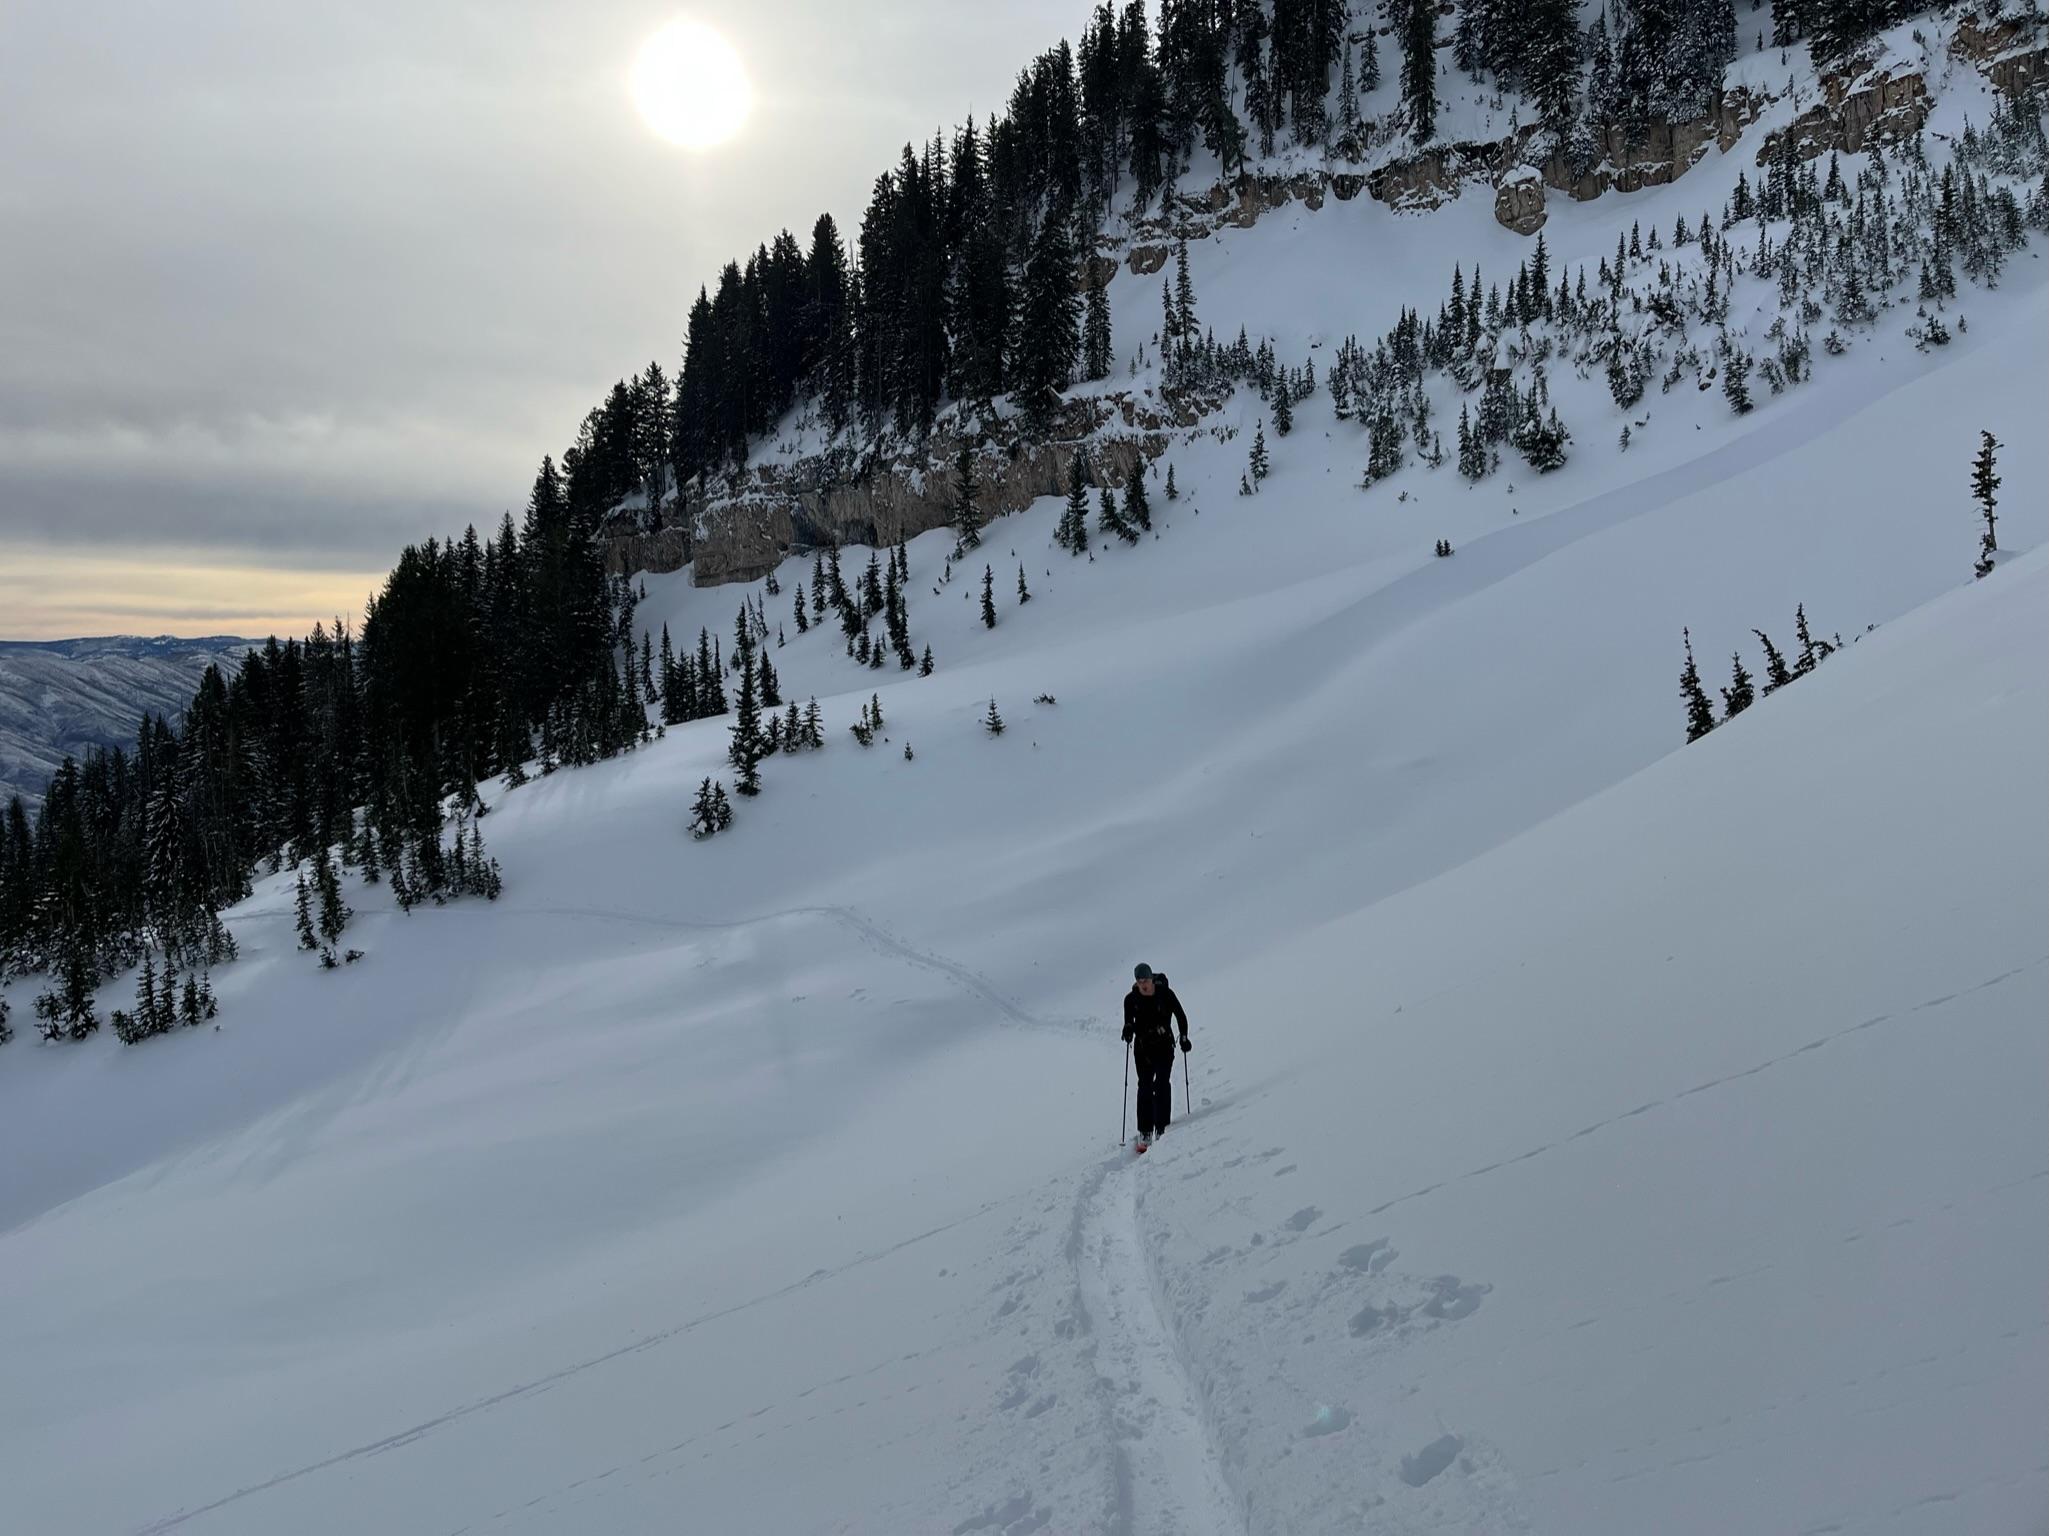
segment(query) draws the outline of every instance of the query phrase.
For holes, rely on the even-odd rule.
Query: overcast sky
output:
[[[318,616],[355,612],[403,543],[518,509],[541,454],[560,451],[612,381],[654,359],[673,369],[689,298],[727,261],[830,210],[851,237],[873,181],[905,143],[1000,105],[1026,59],[1084,21],[1089,0],[882,0],[759,0],[673,5],[626,0],[357,0],[340,6],[260,0],[0,0],[0,637],[301,632]],[[693,154],[655,138],[636,115],[623,82],[640,41],[677,15],[714,25],[745,59],[757,98],[747,127],[730,144]]]

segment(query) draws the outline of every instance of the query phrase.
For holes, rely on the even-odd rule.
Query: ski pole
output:
[[[1184,1116],[1192,1115],[1195,1106],[1192,1097],[1192,1092],[1189,1087],[1188,1062],[1188,1052],[1184,1049],[1181,1054],[1184,1068]]]
[[[1124,1070],[1124,1082],[1120,1105],[1120,1148],[1126,1144],[1126,1123],[1129,1110],[1129,1077],[1131,1058],[1130,1041],[1125,1041],[1127,1047]]]

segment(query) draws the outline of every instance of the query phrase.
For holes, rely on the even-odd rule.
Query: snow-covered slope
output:
[[[117,637],[45,642],[0,642],[0,805],[19,793],[32,810],[40,803],[50,775],[67,755],[80,759],[90,748],[134,747],[137,724],[146,713],[161,713],[175,721],[189,704],[201,673],[212,663],[230,671],[254,642],[228,637]]]
[[[1051,548],[1051,500],[988,529],[1001,622],[979,623],[979,561],[942,584],[947,535],[912,542],[912,632],[940,661],[929,679],[855,667],[829,625],[771,653],[788,693],[824,704],[828,751],[773,759],[730,832],[693,844],[683,830],[698,780],[724,771],[724,722],[695,722],[622,759],[487,794],[506,896],[399,917],[382,892],[354,891],[362,963],[325,975],[293,948],[289,875],[231,915],[245,958],[217,973],[221,1031],[0,1052],[0,1473],[10,1523],[59,1532],[1238,1532],[2039,1531],[2049,1504],[2048,1108],[2049,854],[2049,464],[2040,431],[2049,307],[2037,242],[1940,351],[1913,351],[1897,312],[1748,418],[1682,386],[1623,455],[1600,380],[1552,379],[1583,445],[1554,476],[1412,469],[1362,494],[1360,429],[1307,400],[1259,496],[1234,494],[1260,406],[1242,396],[1171,451],[1182,499],[1153,498],[1159,538],[1078,561]],[[1454,258],[1504,277],[1527,248],[1467,204],[1408,220],[1361,201],[1200,242],[1193,259],[1207,322],[1275,334],[1285,357],[1438,300]],[[1169,972],[1194,1017],[1193,1110],[1141,1161],[1116,1147],[1119,997],[1136,959]],[[1797,603],[1845,652],[1683,751],[1679,628],[1712,670],[1758,626],[1786,644]],[[1596,260],[1623,227],[1720,205],[1740,164],[1714,156],[1675,187],[1553,213],[1553,259]],[[2002,438],[2004,568],[1981,584],[1964,474],[1982,428]],[[651,576],[641,623],[726,632],[748,587],[704,588]],[[867,752],[844,729],[873,692],[887,723]]]

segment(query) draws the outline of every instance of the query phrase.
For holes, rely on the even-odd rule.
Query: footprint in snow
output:
[[[1407,1315],[1407,1309],[1392,1305],[1380,1309],[1370,1305],[1364,1307],[1349,1320],[1349,1330],[1353,1337],[1365,1337],[1402,1322]]]
[[[1464,1284],[1456,1275],[1443,1275],[1431,1280],[1432,1298],[1422,1306],[1427,1315],[1446,1320],[1461,1320],[1478,1310],[1484,1297],[1492,1288],[1488,1284]]]
[[[1376,1276],[1398,1257],[1398,1253],[1387,1239],[1381,1238],[1350,1247],[1339,1255],[1339,1265],[1358,1273]]]
[[[1349,1426],[1355,1416],[1347,1409],[1340,1406],[1320,1406],[1314,1418],[1301,1432],[1302,1438],[1318,1438],[1337,1433]]]
[[[1403,1482],[1413,1488],[1421,1488],[1451,1466],[1463,1449],[1463,1442],[1458,1436],[1446,1434],[1413,1454],[1403,1456],[1400,1474]]]

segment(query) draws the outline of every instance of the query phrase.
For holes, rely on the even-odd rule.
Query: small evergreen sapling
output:
[[[1021,562],[1018,568],[1017,585],[1017,601],[1020,606],[1030,602],[1032,596],[1027,586],[1025,572]]]
[[[997,614],[993,594],[993,567],[986,564],[981,595],[981,617],[985,628],[993,629],[997,623]]]
[[[1724,705],[1724,720],[1732,719],[1750,706],[1755,696],[1752,676],[1744,666],[1739,651],[1732,654],[1732,680],[1730,686],[1720,690]]]
[[[998,710],[996,702],[992,697],[983,721],[986,732],[993,736],[999,736],[1005,731],[1005,724]]]
[[[1270,461],[1265,440],[1262,421],[1256,428],[1255,437],[1248,456],[1248,469],[1252,486],[1256,490],[1270,470]]]

